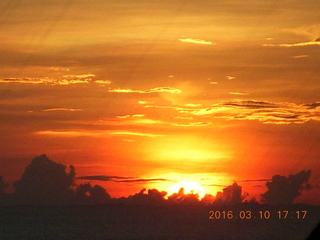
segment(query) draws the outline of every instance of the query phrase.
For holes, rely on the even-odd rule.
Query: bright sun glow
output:
[[[170,196],[175,193],[178,193],[181,188],[185,189],[184,190],[184,194],[197,194],[199,195],[199,199],[202,199],[205,195],[206,194],[204,189],[201,185],[194,181],[184,181],[186,182],[181,182],[177,183],[170,187],[168,194],[168,196]]]

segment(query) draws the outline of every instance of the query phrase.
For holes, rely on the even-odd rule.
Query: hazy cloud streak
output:
[[[215,45],[215,43],[213,43],[210,41],[209,41],[204,40],[200,39],[186,38],[182,38],[178,40],[182,42],[191,43],[205,45]]]
[[[170,93],[181,93],[182,91],[180,89],[168,87],[157,87],[155,88],[150,89],[146,90],[142,90],[128,89],[117,88],[119,89],[111,89],[107,90],[110,92],[119,93],[139,93],[143,94],[148,93],[161,93],[165,92]]]
[[[46,109],[42,111],[46,112],[59,111],[68,111],[72,112],[83,111],[83,109],[66,108],[52,108],[50,109]]]
[[[236,100],[232,101],[216,104],[212,105],[206,108],[194,109],[193,110],[189,109],[180,110],[181,112],[188,113],[198,116],[209,116],[213,118],[222,118],[232,120],[257,120],[263,123],[278,124],[300,123],[304,123],[311,120],[320,121],[320,110],[318,109],[319,103],[316,103],[300,105],[293,103],[284,102],[282,103],[275,103],[263,101],[247,100]]]
[[[306,42],[294,43],[290,43],[274,44],[263,44],[263,46],[268,47],[295,47],[312,46],[320,46],[320,40],[319,38],[313,41]]]
[[[81,129],[71,129],[69,130],[50,130],[40,131],[34,132],[34,134],[39,135],[49,135],[53,136],[70,137],[77,137],[81,136],[86,137],[97,137],[124,136],[131,135],[129,136],[148,137],[159,137],[166,136],[161,134],[156,134],[144,132],[123,131],[108,131],[110,130],[102,131],[95,130],[89,131]]]
[[[58,80],[60,79],[46,78],[6,78],[4,79],[0,79],[0,83],[7,83],[26,84],[36,84],[55,85],[61,85],[80,84],[86,84],[90,82],[86,79],[72,79],[68,80],[66,79]]]

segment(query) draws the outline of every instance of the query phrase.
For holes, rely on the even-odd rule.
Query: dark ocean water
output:
[[[170,206],[153,207],[149,206],[136,206],[109,205],[105,206],[44,206],[40,207],[30,206],[18,206],[0,207],[0,240],[7,240],[181,240],[206,240],[225,239],[248,240],[254,239],[261,240],[286,240],[305,240],[320,221],[320,207],[300,206],[294,206],[277,208],[268,206],[241,206],[230,208],[213,209],[212,207]],[[286,219],[279,219],[278,210],[290,212]],[[210,219],[211,211],[219,211],[212,216],[220,219]],[[227,211],[232,211],[232,215],[226,215]]]

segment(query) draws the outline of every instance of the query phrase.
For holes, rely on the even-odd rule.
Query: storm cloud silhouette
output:
[[[71,188],[74,184],[75,174],[75,169],[71,164],[70,168],[70,172],[66,173],[66,168],[64,165],[51,161],[47,156],[43,154],[34,158],[29,166],[27,166],[20,180],[13,183],[15,189],[14,198],[18,204],[39,205],[49,205],[64,204],[69,203],[73,195],[73,192]]]
[[[311,170],[303,170],[296,174],[290,174],[289,177],[277,175],[273,176],[271,181],[267,182],[266,185],[268,189],[265,193],[261,195],[263,202],[273,205],[285,205],[292,204],[297,197],[301,194],[303,189],[308,189],[311,187],[308,183],[311,174]]]

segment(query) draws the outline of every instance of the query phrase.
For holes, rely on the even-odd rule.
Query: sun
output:
[[[170,196],[175,193],[178,193],[181,188],[185,189],[184,190],[184,194],[197,194],[199,195],[199,199],[202,199],[205,195],[206,194],[204,188],[198,183],[194,181],[183,181],[185,182],[180,182],[175,184],[170,187],[167,196]]]

